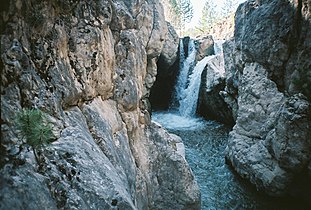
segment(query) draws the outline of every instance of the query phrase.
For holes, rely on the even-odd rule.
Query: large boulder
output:
[[[182,142],[168,134],[165,130],[151,122],[148,97],[157,73],[156,63],[162,51],[168,31],[164,18],[162,5],[157,1],[103,1],[43,1],[18,0],[7,2],[1,9],[1,123],[0,166],[0,209],[169,209],[200,209],[200,192],[191,170],[179,149]],[[23,137],[19,134],[14,116],[23,108],[41,109],[52,128],[53,142],[48,146],[31,150],[24,142]]]
[[[226,87],[223,93],[228,104],[233,107],[236,124],[230,133],[229,137],[226,157],[238,173],[252,182],[260,189],[271,195],[278,196],[289,194],[294,194],[307,200],[311,187],[310,165],[311,159],[311,137],[310,132],[311,124],[310,97],[308,88],[311,83],[310,73],[310,1],[306,0],[299,1],[264,0],[260,1],[248,1],[239,6],[235,19],[235,38],[224,44],[224,50],[226,70]]]

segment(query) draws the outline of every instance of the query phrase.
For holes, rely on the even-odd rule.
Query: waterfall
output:
[[[208,56],[203,59],[197,63],[192,73],[189,77],[190,82],[186,89],[184,89],[183,93],[183,97],[181,101],[180,100],[180,105],[178,110],[180,114],[180,115],[185,116],[191,117],[195,115],[197,106],[199,91],[200,86],[201,82],[201,75],[206,65],[213,57],[214,56]]]
[[[173,101],[178,105],[177,109],[180,116],[191,117],[195,116],[198,100],[200,84],[201,84],[201,75],[204,69],[207,64],[215,55],[208,56],[203,59],[196,64],[192,72],[191,73],[191,69],[195,62],[196,51],[195,47],[194,40],[189,39],[188,50],[188,56],[189,57],[185,58],[183,41],[184,40],[180,39],[180,72],[177,79]],[[220,40],[214,42],[214,50],[216,55],[221,54],[222,52],[222,45],[224,41]]]
[[[195,61],[196,50],[195,47],[194,40],[190,40],[188,44],[188,56],[185,60],[184,49],[183,41],[184,40],[180,39],[180,70],[175,87],[175,92],[173,100],[173,103],[176,102],[180,105],[180,104],[184,97],[184,90],[186,89],[187,85],[189,72]]]
[[[185,60],[185,56],[184,49],[183,39],[180,39],[179,46],[179,54],[180,60],[179,62],[180,66],[180,70],[182,68],[184,60]]]

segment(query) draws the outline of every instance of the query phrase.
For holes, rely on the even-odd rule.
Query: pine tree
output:
[[[218,16],[216,9],[216,6],[213,0],[207,0],[204,5],[201,18],[199,22],[199,29],[200,31],[205,33],[209,33],[213,27],[213,25],[217,22]]]
[[[37,162],[39,165],[39,161],[37,153],[37,149],[38,149],[47,144],[48,144],[52,137],[52,127],[47,123],[46,118],[44,113],[38,109],[22,109],[18,114],[17,112],[16,119],[17,126],[20,136],[21,134],[22,139],[25,139],[27,144],[31,146],[35,156]]]
[[[176,29],[180,31],[180,35],[184,30],[185,24],[191,21],[191,20],[193,16],[193,5],[192,5],[190,0],[169,0],[170,5],[171,5],[173,15],[173,21],[172,23]]]

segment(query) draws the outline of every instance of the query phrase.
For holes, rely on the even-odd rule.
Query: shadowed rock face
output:
[[[142,1],[49,1],[15,0],[1,8],[1,100],[0,209],[167,209],[200,209],[200,192],[187,163],[177,150],[176,145],[181,142],[150,121],[149,93],[157,73],[156,63],[166,42],[168,29],[165,21],[161,4],[154,0]],[[17,135],[14,115],[23,108],[37,108],[45,112],[53,129],[54,141],[46,147],[38,150],[39,164],[37,164],[32,151],[23,146],[21,137]]]
[[[311,2],[306,0],[294,1],[286,1],[275,0],[271,1],[249,1],[241,5],[237,11],[235,21],[235,39],[224,43],[224,54],[226,73],[226,90],[225,94],[227,103],[231,106],[237,123],[230,134],[227,150],[227,158],[239,174],[248,179],[259,188],[275,196],[291,193],[307,198],[310,194],[311,178],[310,164],[311,152],[310,98],[308,89],[311,79],[309,74],[311,69],[310,60],[311,14],[310,10]]]
[[[174,87],[176,79],[176,75],[178,74],[179,64],[179,38],[176,32],[169,22],[167,22],[168,31],[166,39],[164,44],[163,49],[157,62],[157,68],[158,70],[156,80],[151,90],[150,95],[150,101],[153,109],[156,110],[156,109],[163,110],[168,109],[171,101],[172,94],[174,90]]]

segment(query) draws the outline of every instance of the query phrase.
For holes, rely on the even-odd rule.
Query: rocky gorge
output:
[[[150,105],[148,101],[150,89],[155,80],[157,72],[156,64],[161,54],[165,54],[165,41],[171,30],[164,19],[162,4],[155,0],[137,1],[110,0],[88,1],[70,0],[60,1],[56,0],[50,1],[17,0],[5,2],[1,7],[1,122],[0,209],[170,209],[200,209],[200,192],[197,184],[180,148],[180,138],[170,134],[150,119]],[[53,140],[49,145],[37,149],[37,156],[25,143],[23,137],[18,134],[14,116],[24,108],[42,110],[52,128]]]
[[[195,178],[186,160],[184,145],[179,137],[166,131],[162,126],[152,120],[152,110],[170,109],[181,62],[187,58],[191,39],[187,37],[180,39],[172,26],[165,20],[162,4],[155,0],[112,0],[84,1],[76,0],[54,1],[15,0],[1,6],[1,133],[0,156],[0,209],[201,209],[201,194]],[[226,162],[238,175],[254,185],[256,189],[274,197],[293,196],[310,203],[311,175],[311,112],[310,108],[311,68],[311,0],[248,0],[238,7],[235,16],[234,36],[222,43],[223,51],[217,52],[218,42],[208,35],[198,40],[194,40],[196,54],[189,68],[190,74],[195,70],[195,64],[210,56],[201,73],[196,114],[222,123],[232,128],[229,133],[219,133],[211,126],[205,130],[185,132],[183,141],[195,142],[194,147],[209,149],[209,144],[221,145],[225,152],[203,151],[204,155],[191,154],[194,158],[198,156],[206,158],[219,152],[218,162]],[[43,111],[52,129],[52,141],[35,153],[19,133],[15,115],[25,108]],[[193,136],[206,138],[206,142],[196,139],[186,141]],[[209,166],[209,174],[215,174],[222,166],[215,170]],[[218,181],[218,188],[225,192],[225,186]],[[191,160],[198,164],[209,160]],[[221,138],[220,142],[213,142],[212,138]],[[192,128],[189,120],[188,129]],[[202,174],[207,173],[200,168]]]
[[[268,1],[261,1],[249,0],[238,7],[235,16],[235,22],[234,37],[223,43],[223,55],[215,56],[205,67],[202,73],[199,100],[197,112],[200,116],[234,126],[229,135],[225,155],[227,161],[239,175],[254,184],[259,191],[263,191],[272,196],[280,196],[291,195],[301,198],[310,203],[311,175],[311,116],[310,103],[311,65],[310,59],[311,55],[310,37],[311,25],[311,2],[307,0],[291,1],[282,1],[278,0]],[[198,50],[201,46],[202,40],[196,40]],[[196,62],[200,60],[200,56],[196,58]],[[188,42],[187,38],[182,40]],[[214,41],[209,44],[214,45]]]

